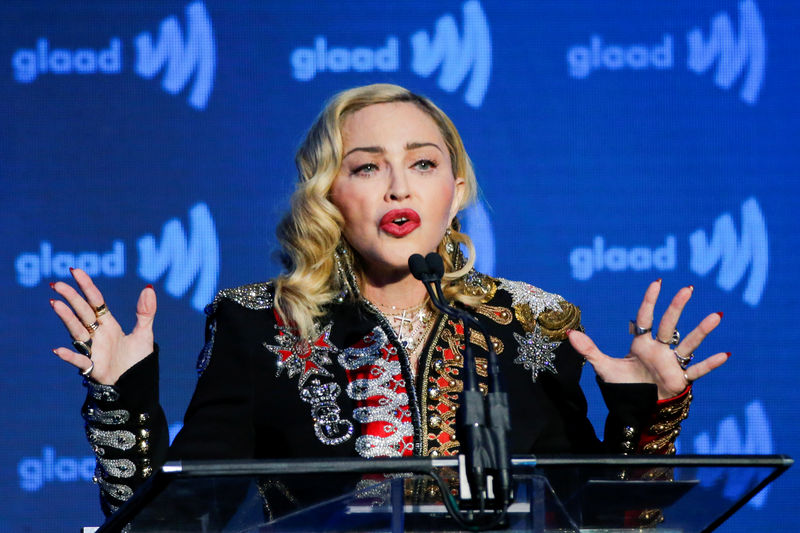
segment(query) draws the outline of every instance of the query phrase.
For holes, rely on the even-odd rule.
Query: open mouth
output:
[[[411,209],[399,209],[390,211],[381,218],[380,226],[383,231],[395,236],[404,236],[416,229],[420,224],[420,217],[418,213]]]

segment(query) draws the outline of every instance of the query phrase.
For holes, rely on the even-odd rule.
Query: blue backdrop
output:
[[[69,339],[48,305],[50,281],[67,278],[70,265],[90,271],[125,328],[131,326],[136,295],[145,283],[154,283],[160,299],[155,333],[162,349],[162,398],[170,424],[179,424],[196,379],[194,363],[202,341],[202,308],[218,289],[270,278],[279,271],[273,230],[293,189],[293,151],[326,98],[340,89],[380,81],[398,83],[431,97],[455,120],[474,162],[482,188],[481,202],[463,217],[478,246],[478,267],[502,277],[526,280],[581,305],[586,329],[607,352],[623,355],[628,344],[627,326],[649,281],[663,276],[666,293],[693,283],[695,295],[680,324],[687,331],[708,312],[725,311],[722,324],[703,346],[701,355],[730,350],[730,363],[698,383],[690,417],[678,442],[685,453],[784,453],[800,456],[795,419],[800,392],[798,293],[792,276],[798,272],[798,77],[797,4],[780,0],[505,2],[288,2],[220,1],[99,2],[11,1],[0,6],[0,55],[5,58],[0,87],[1,269],[5,313],[0,325],[0,531],[68,531],[101,521],[91,477],[94,466],[78,412],[84,392],[77,374],[49,352]],[[795,468],[736,515],[722,531],[791,531],[800,476]],[[588,367],[584,383],[597,427],[602,428],[603,405]]]

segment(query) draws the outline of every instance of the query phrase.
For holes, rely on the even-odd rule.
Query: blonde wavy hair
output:
[[[297,330],[303,338],[314,332],[314,321],[325,313],[324,306],[341,295],[345,287],[337,268],[337,247],[343,246],[354,259],[352,263],[357,279],[361,278],[360,261],[342,235],[344,220],[339,210],[329,199],[329,192],[340,169],[343,156],[342,127],[348,116],[368,106],[381,103],[406,102],[416,105],[436,123],[448,149],[454,177],[462,177],[465,181],[465,188],[459,211],[475,200],[478,187],[473,168],[457,129],[445,113],[428,99],[393,84],[374,84],[343,91],[333,96],[313,123],[297,152],[295,160],[299,175],[296,189],[292,195],[290,211],[278,225],[277,235],[288,270],[275,280],[275,307],[284,322]],[[476,297],[465,293],[459,280],[474,266],[475,250],[469,237],[461,232],[458,219],[454,218],[450,226],[450,238],[456,245],[463,244],[468,251],[462,265],[455,265],[453,257],[446,251],[444,237],[437,250],[445,261],[444,291],[447,298],[471,306],[476,304]]]

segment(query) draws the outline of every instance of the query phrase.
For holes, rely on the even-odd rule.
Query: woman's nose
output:
[[[395,201],[404,199],[410,196],[411,192],[408,178],[402,169],[398,171],[393,166],[390,170],[389,181],[387,191],[387,200]]]

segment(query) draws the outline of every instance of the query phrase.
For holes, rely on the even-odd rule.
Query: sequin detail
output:
[[[261,310],[273,308],[273,287],[271,282],[263,282],[261,283],[255,283],[227,289],[220,290],[214,300],[210,305],[213,311],[218,303],[223,299],[229,299],[248,309],[255,310]],[[206,312],[209,312],[207,307]]]
[[[98,468],[108,476],[119,478],[128,478],[133,477],[136,471],[136,467],[132,460],[124,459],[110,459],[98,458],[97,460]]]
[[[206,328],[206,342],[201,350],[196,364],[196,368],[198,375],[202,375],[210,363],[210,361],[216,334],[216,319],[212,317],[208,321]]]
[[[101,446],[108,446],[122,450],[128,450],[136,444],[136,439],[133,433],[124,430],[110,431],[105,431],[94,428],[88,425],[86,429],[87,438],[91,444]]]
[[[329,338],[332,324],[326,325],[316,339],[312,341],[298,336],[293,329],[280,324],[280,319],[276,313],[278,335],[274,337],[276,345],[264,343],[263,346],[278,357],[276,376],[280,376],[285,368],[289,378],[298,377],[298,388],[302,388],[310,376],[334,377],[324,366],[333,364],[328,354],[333,353],[337,350],[330,342]]]
[[[303,401],[311,405],[311,415],[314,422],[314,428],[315,434],[320,441],[328,445],[338,445],[350,439],[354,430],[353,424],[348,420],[340,418],[341,412],[336,400],[341,391],[339,385],[334,382],[322,384],[318,379],[313,379],[309,384],[301,389],[300,396]]]
[[[130,413],[126,410],[120,410],[104,411],[96,407],[87,407],[82,413],[84,420],[91,423],[95,423],[107,425],[121,425],[127,423],[130,418]]]
[[[88,390],[90,396],[97,400],[112,402],[119,400],[119,394],[113,386],[101,384],[89,379],[84,379],[83,384]]]
[[[499,285],[497,289],[504,290],[510,294],[512,299],[512,307],[523,303],[528,305],[534,317],[548,309],[561,311],[561,303],[565,300],[557,294],[547,292],[539,288],[523,282],[505,280],[507,279],[498,278]]]
[[[547,337],[542,335],[538,326],[533,332],[527,333],[524,337],[515,332],[514,336],[518,344],[518,357],[514,359],[514,363],[522,365],[526,369],[531,371],[532,381],[535,383],[541,373],[546,371],[554,374],[558,374],[555,364],[555,360],[556,356],[554,351],[562,342],[553,342]]]
[[[132,496],[133,492],[132,488],[123,484],[117,484],[111,483],[101,478],[94,479],[104,492],[117,500],[125,501]]]
[[[414,446],[414,429],[409,412],[409,403],[405,380],[403,378],[397,348],[390,343],[385,332],[377,325],[373,330],[354,346],[346,349],[339,355],[338,360],[341,366],[347,371],[349,382],[347,389],[347,395],[359,405],[353,412],[354,419],[362,424],[362,435],[356,439],[355,450],[363,457],[396,457],[413,454]]]

